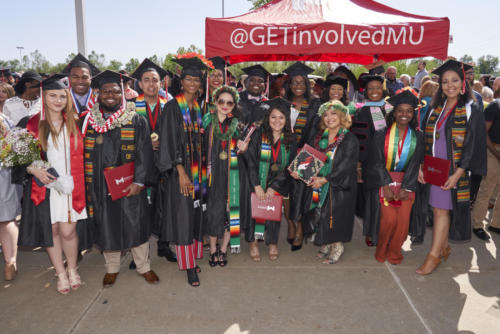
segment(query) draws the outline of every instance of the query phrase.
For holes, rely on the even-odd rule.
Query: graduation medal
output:
[[[154,133],[151,133],[151,137],[152,141],[158,141],[159,137],[159,136],[156,132],[152,132]]]
[[[222,160],[227,160],[228,156],[227,152],[225,151],[223,151],[219,153],[219,158]]]
[[[279,170],[279,167],[277,163],[273,163],[275,164],[272,164],[271,169],[274,173],[275,172]]]
[[[100,145],[103,144],[103,137],[101,133],[98,137],[97,135],[96,142],[96,143]]]

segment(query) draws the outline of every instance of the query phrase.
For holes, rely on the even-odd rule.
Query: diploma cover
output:
[[[319,172],[324,165],[327,158],[326,154],[319,151],[306,144],[303,147],[289,166],[288,169],[291,173],[296,172],[299,176],[302,181],[306,183],[310,183],[312,178],[318,175]]]
[[[282,195],[275,195],[272,199],[268,200],[260,201],[257,197],[255,193],[251,193],[251,204],[252,218],[256,219],[281,222],[282,210]]]
[[[113,201],[121,198],[127,196],[127,193],[122,191],[131,184],[132,184],[134,176],[134,162],[130,162],[121,166],[109,169],[104,171],[104,175],[106,180],[107,187]]]
[[[443,186],[449,177],[449,173],[451,161],[430,156],[431,155],[425,155],[424,158],[423,170],[425,182],[439,187]]]

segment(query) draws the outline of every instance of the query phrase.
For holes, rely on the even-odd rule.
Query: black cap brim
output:
[[[153,71],[157,73],[160,77],[160,80],[164,80],[162,79],[169,73],[146,57],[143,61],[131,75],[131,77],[136,79],[141,80],[143,74],[147,72]]]
[[[293,77],[298,75],[307,77],[307,75],[312,73],[315,70],[310,67],[300,62],[296,62],[283,71],[283,72],[287,74],[288,76]]]
[[[115,83],[120,85],[122,79],[124,83],[129,81],[133,79],[125,75],[109,70],[105,70],[94,77],[92,79],[92,87],[95,88],[99,88],[103,85],[107,83]]]
[[[63,70],[62,73],[69,75],[70,72],[72,68],[80,67],[81,68],[87,68],[92,76],[94,76],[100,73],[100,70],[95,66],[85,57],[80,53],[78,53]]]

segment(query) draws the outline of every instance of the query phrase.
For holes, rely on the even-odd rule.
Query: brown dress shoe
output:
[[[106,273],[103,279],[103,287],[106,288],[113,286],[119,273]]]
[[[16,264],[14,263],[10,264],[5,264],[5,273],[4,271],[5,277],[5,281],[10,281],[14,280],[15,276],[16,276],[17,272]]]
[[[142,275],[149,284],[158,284],[159,282],[159,278],[154,271],[151,270],[143,274]]]

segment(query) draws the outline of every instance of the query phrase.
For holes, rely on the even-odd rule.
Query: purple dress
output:
[[[451,196],[451,190],[446,191],[435,185],[431,185],[430,194],[429,204],[434,208],[444,209],[448,210],[452,210],[453,208]],[[448,159],[446,139],[446,124],[449,118],[449,116],[442,125],[440,131],[437,130],[437,123],[436,126],[436,133],[440,132],[439,139],[436,139],[434,145],[434,157],[444,159]]]

